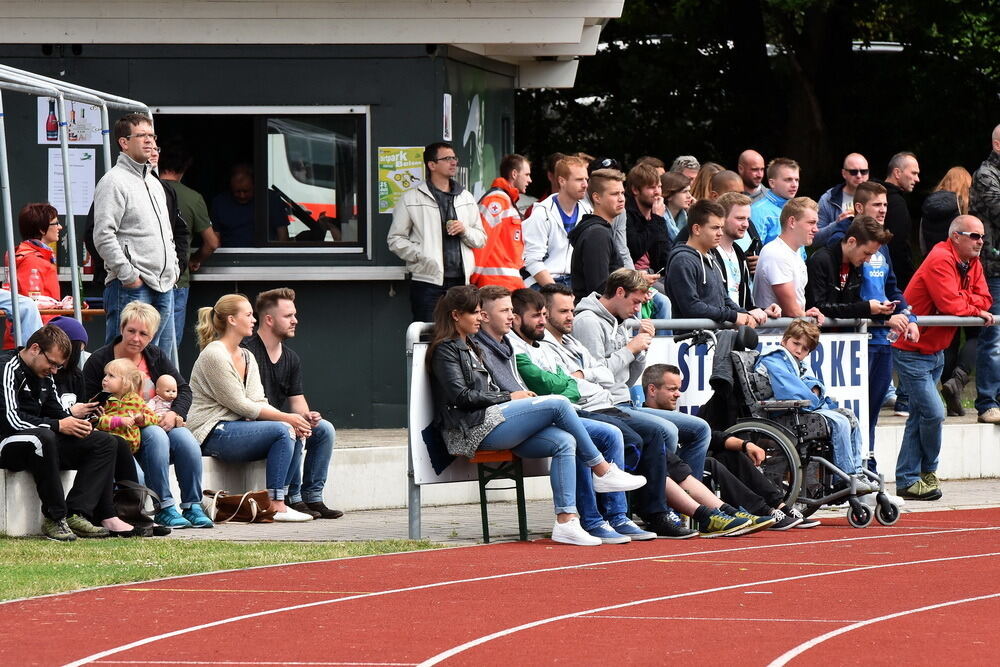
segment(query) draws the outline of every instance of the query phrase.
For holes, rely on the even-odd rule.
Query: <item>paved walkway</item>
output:
[[[220,525],[210,530],[176,530],[170,538],[183,539],[210,539],[240,541],[274,540],[297,541],[344,541],[406,539],[408,535],[407,509],[401,508],[353,512],[337,520],[316,520],[300,524]],[[478,504],[423,507],[422,518],[422,536],[434,542],[449,544],[474,544],[482,541],[480,512]],[[936,502],[908,502],[902,511],[937,511],[1000,506],[1000,479],[942,481],[944,499]],[[491,535],[494,541],[517,540],[516,506],[508,501],[489,504]],[[553,516],[550,500],[527,502],[529,532],[532,539],[546,536],[551,531]],[[815,514],[817,518],[844,517],[845,510],[823,510]]]

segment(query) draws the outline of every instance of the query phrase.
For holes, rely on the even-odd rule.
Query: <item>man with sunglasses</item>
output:
[[[411,274],[410,297],[413,321],[432,322],[434,307],[449,287],[468,284],[475,266],[473,248],[483,248],[486,238],[476,198],[454,179],[458,170],[458,158],[452,145],[445,142],[436,142],[425,147],[423,157],[428,179],[404,193],[395,206],[387,240],[389,249],[406,263],[407,271]]]
[[[854,215],[853,204],[854,194],[858,185],[869,180],[869,167],[866,158],[858,153],[851,153],[845,157],[841,171],[843,183],[833,186],[822,195],[819,201],[819,229],[850,216]]]
[[[909,397],[909,411],[896,467],[896,490],[901,497],[916,500],[938,500],[942,494],[936,473],[941,445],[941,426],[945,417],[945,409],[937,389],[944,365],[943,350],[949,346],[958,327],[919,327],[919,335],[915,341],[909,336],[902,336],[893,343],[892,355],[901,388]],[[949,229],[948,239],[935,245],[914,274],[904,294],[915,316],[944,315],[982,318],[986,326],[992,326],[994,317],[989,311],[992,301],[979,256],[984,244],[984,224],[975,216],[963,215],[955,218]]]
[[[95,188],[93,243],[106,268],[104,299],[107,320],[106,341],[110,343],[117,334],[117,328],[111,323],[117,323],[122,308],[131,301],[142,301],[155,307],[161,316],[161,326],[151,342],[167,352],[174,350],[173,305],[173,288],[180,274],[180,269],[166,195],[150,161],[156,148],[156,138],[150,116],[134,112],[116,121],[114,133],[121,152],[114,167],[103,176]]]

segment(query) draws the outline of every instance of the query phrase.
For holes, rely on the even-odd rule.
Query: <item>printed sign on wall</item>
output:
[[[67,100],[65,103],[67,116],[68,141],[69,145],[100,145],[102,141],[100,107],[80,103]],[[40,97],[37,100],[37,144],[59,144],[59,135],[57,99]]]
[[[391,213],[401,195],[407,190],[417,185],[423,180],[424,166],[422,161],[423,147],[378,147],[378,187],[379,213]]]

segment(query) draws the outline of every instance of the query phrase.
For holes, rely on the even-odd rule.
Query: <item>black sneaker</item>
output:
[[[803,519],[789,515],[779,509],[773,509],[770,516],[777,521],[770,527],[770,530],[777,531],[784,531],[792,528],[800,524]]]
[[[669,539],[686,539],[694,537],[698,535],[698,531],[683,526],[679,518],[672,512],[658,514],[650,517],[645,522],[645,527],[649,530],[656,533],[658,538]]]
[[[784,511],[787,514],[796,518],[801,519],[800,523],[795,528],[804,529],[812,528],[822,525],[819,520],[804,517],[800,511],[794,507],[786,507]]]
[[[320,518],[321,515],[320,512],[310,509],[305,502],[301,501],[290,503],[287,506],[299,512],[310,515],[313,519]]]
[[[316,518],[331,519],[337,519],[342,517],[344,513],[339,510],[329,508],[321,501],[316,502],[307,502],[305,504],[309,511],[317,515]]]

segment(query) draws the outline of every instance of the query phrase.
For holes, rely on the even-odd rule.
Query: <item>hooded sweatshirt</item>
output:
[[[518,373],[514,355],[514,351],[507,337],[498,341],[486,332],[481,330],[473,336],[474,342],[478,345],[482,354],[482,360],[494,381],[501,390],[509,392],[523,391],[526,386]]]
[[[669,265],[669,280],[665,281],[665,288],[672,305],[672,316],[679,318],[707,318],[717,322],[736,322],[738,312],[747,312],[729,298],[722,267],[717,265],[711,254],[707,255],[703,254],[693,247],[685,244],[676,247],[671,251]]]
[[[571,280],[575,298],[578,302],[593,292],[602,290],[605,282],[612,271],[622,267],[622,261],[614,244],[613,233],[610,223],[598,215],[588,214],[569,232],[568,239],[573,248],[571,263]]]
[[[583,344],[595,358],[605,364],[612,373],[614,384],[609,387],[614,404],[629,403],[631,399],[629,387],[637,381],[645,366],[645,351],[635,355],[626,346],[628,342],[628,333],[620,321],[605,308],[597,294],[591,294],[580,301],[575,310],[574,332],[576,340]]]
[[[121,153],[115,166],[100,179],[94,192],[94,244],[105,264],[108,283],[116,279],[127,285],[140,279],[150,288],[159,292],[171,291],[180,273],[164,189],[153,173],[151,165],[137,162],[125,153]]]

